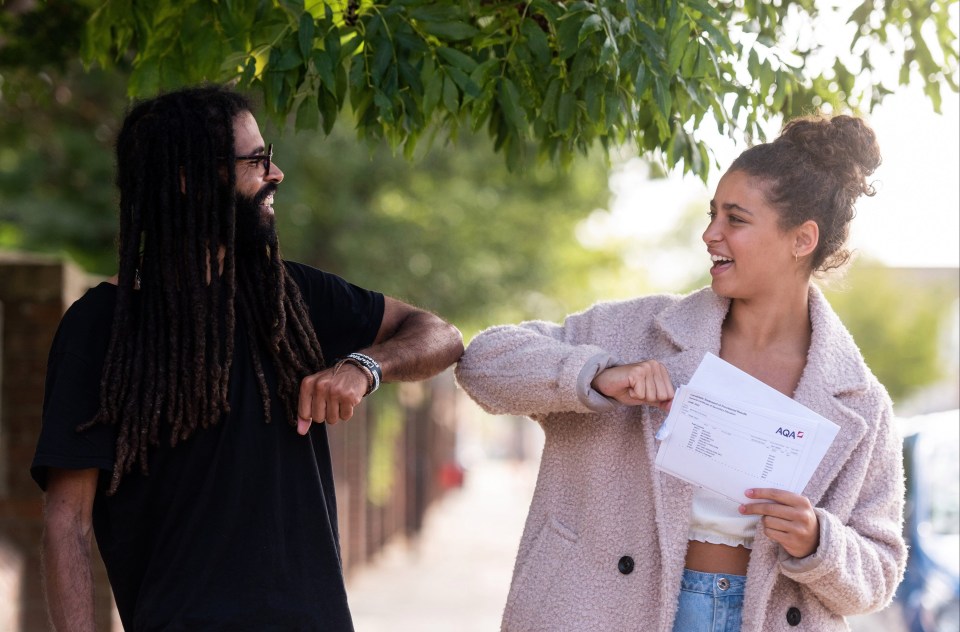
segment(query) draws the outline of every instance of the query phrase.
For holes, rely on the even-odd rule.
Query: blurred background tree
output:
[[[92,8],[82,3],[54,3],[10,2],[0,6],[0,202],[0,247],[67,253],[85,268],[101,272],[112,269],[115,230],[112,144],[128,99],[123,94],[126,82],[124,72],[83,69],[78,56],[84,25]]]
[[[944,338],[952,333],[951,328],[956,325],[958,292],[955,278],[939,276],[935,271],[889,269],[866,261],[854,265],[843,279],[826,287],[827,297],[853,335],[871,369],[887,389],[894,402],[899,404],[922,387],[931,384],[944,377],[950,358],[943,358]]]
[[[382,147],[371,152],[340,127],[327,138],[284,138],[274,149],[286,179],[278,194],[278,222],[285,254],[435,310],[456,321],[468,333],[498,320],[515,320],[533,315],[557,319],[590,296],[591,279],[615,275],[621,266],[617,254],[609,249],[590,249],[577,242],[576,225],[588,211],[609,204],[605,158],[598,153],[575,159],[574,168],[566,174],[542,165],[523,174],[510,173],[484,141],[472,135],[461,135],[456,144],[442,144],[412,164]]]

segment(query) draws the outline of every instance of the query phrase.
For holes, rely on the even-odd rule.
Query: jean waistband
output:
[[[684,569],[681,584],[681,589],[687,591],[708,594],[718,597],[736,595],[743,596],[746,583],[746,576],[740,575],[720,573],[707,573]]]

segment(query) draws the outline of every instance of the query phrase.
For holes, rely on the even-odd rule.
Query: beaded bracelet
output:
[[[358,353],[350,353],[345,357],[360,363],[370,372],[373,378],[373,385],[368,394],[375,392],[380,386],[382,379],[382,369],[378,362],[372,358],[364,354]]]
[[[335,375],[343,365],[347,363],[356,366],[362,370],[367,377],[368,383],[368,387],[364,396],[370,395],[378,389],[382,379],[382,370],[379,364],[372,358],[366,355],[358,353],[351,353],[346,356],[337,362],[334,368]]]

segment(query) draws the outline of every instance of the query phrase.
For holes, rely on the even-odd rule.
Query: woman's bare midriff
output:
[[[746,575],[748,565],[750,557],[750,550],[742,546],[735,547],[718,544],[689,540],[685,561],[685,567],[691,570],[709,573],[725,573],[735,575]]]

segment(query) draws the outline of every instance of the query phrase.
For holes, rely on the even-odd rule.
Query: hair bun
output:
[[[856,192],[856,197],[861,194],[874,195],[874,189],[866,180],[881,163],[881,155],[875,133],[862,119],[847,115],[826,116],[816,115],[792,120],[785,125],[777,141],[792,144],[809,158],[811,163],[840,180],[843,189]]]

